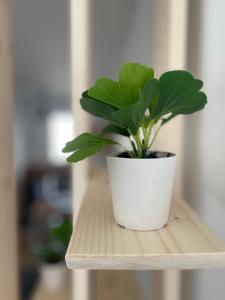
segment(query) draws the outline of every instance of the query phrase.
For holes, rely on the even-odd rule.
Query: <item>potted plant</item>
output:
[[[109,122],[100,135],[89,133],[84,133],[67,143],[63,152],[72,154],[66,160],[71,163],[75,163],[102,150],[104,146],[119,143],[104,136],[109,133],[115,133],[125,136],[130,140],[131,148],[118,153],[107,155],[107,164],[115,218],[117,223],[129,229],[138,230],[154,230],[162,227],[168,222],[168,218],[175,170],[176,154],[150,150],[159,132],[160,128],[179,114],[189,114],[203,109],[207,102],[207,97],[201,90],[203,82],[193,77],[190,73],[181,70],[169,71],[161,75],[159,79],[154,78],[153,68],[137,63],[122,64],[117,82],[107,78],[99,78],[94,86],[83,93],[80,101],[83,109],[89,113],[104,119]]]
[[[72,224],[71,220],[67,217],[58,213],[52,213],[47,217],[47,222],[43,222],[44,235],[42,240],[33,244],[32,251],[35,256],[39,258],[41,262],[40,277],[42,282],[48,290],[54,291],[59,290],[64,286],[67,276],[67,270],[65,266],[64,258],[69,242],[70,237],[72,232]]]

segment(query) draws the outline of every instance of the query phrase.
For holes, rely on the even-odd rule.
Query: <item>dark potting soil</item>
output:
[[[143,158],[140,159],[154,159],[158,158],[171,157],[175,155],[173,153],[165,152],[155,151],[151,151]],[[128,158],[132,159],[131,158],[127,152],[123,152],[119,154],[118,153],[117,157],[124,158]]]

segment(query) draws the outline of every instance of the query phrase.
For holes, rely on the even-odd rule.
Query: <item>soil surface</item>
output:
[[[171,157],[175,155],[173,153],[165,152],[155,151],[151,151],[143,158],[140,159],[154,159],[158,158]],[[128,158],[132,159],[131,158],[127,152],[123,152],[119,154],[118,153],[117,157],[124,158]]]

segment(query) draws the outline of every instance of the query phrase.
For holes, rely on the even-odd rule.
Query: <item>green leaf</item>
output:
[[[103,103],[88,96],[87,92],[84,92],[80,101],[82,108],[86,111],[91,114],[102,118],[107,120],[112,121],[112,113],[116,111],[117,109],[114,107],[108,104]]]
[[[105,145],[110,144],[115,144],[117,143],[109,139],[104,138],[104,137],[89,133],[83,133],[73,140],[67,143],[66,144],[66,145],[62,151],[65,153],[75,152],[72,155],[67,158],[68,163],[69,162],[77,162],[94,154],[102,150]]]
[[[170,71],[165,73],[160,77],[159,82],[159,90],[160,88],[159,96],[154,108],[152,108],[151,114],[151,118],[156,119],[164,115],[169,113],[178,114],[187,114],[192,113],[201,109],[206,105],[207,101],[207,97],[203,92],[199,92],[203,85],[202,81],[196,79],[189,73],[185,71]]]
[[[96,145],[86,148],[84,147],[78,150],[68,157],[67,160],[70,163],[75,163],[84,159],[88,157],[93,155],[102,150],[103,146],[104,145]]]
[[[175,114],[190,114],[194,112],[198,111],[204,108],[204,107],[207,102],[207,96],[202,92],[194,92],[196,93],[190,92],[192,93],[187,93],[182,95],[178,98],[176,102],[176,106],[174,105],[173,109],[172,107],[172,112]]]
[[[151,102],[154,98],[155,96],[158,92],[158,80],[156,79],[152,79],[147,82],[144,87],[143,91],[139,93],[139,100],[133,104],[117,111],[112,114],[113,119],[123,127],[124,127],[131,131],[131,133],[135,135],[137,132],[145,115],[145,113]]]
[[[118,80],[120,88],[121,88],[126,96],[127,99],[129,99],[129,104],[131,104],[137,101],[139,97],[139,90],[142,90],[146,82],[153,78],[154,74],[154,73],[153,69],[141,64],[137,63],[127,63],[122,65],[120,71],[119,76],[119,80]]]
[[[100,101],[111,105],[117,108],[121,108],[129,104],[129,101],[126,97],[126,96],[120,88],[118,83],[117,82],[107,78],[101,78],[99,79],[98,79],[94,86],[88,90],[88,95]]]
[[[119,127],[119,126],[112,124],[107,125],[103,130],[102,133],[105,134],[110,133],[114,133],[129,137],[130,135],[128,131],[124,128]]]
[[[89,97],[91,97],[97,100],[110,105],[117,108],[123,108],[138,101],[139,95],[139,90],[142,90],[145,84],[148,80],[152,79],[154,74],[152,69],[146,66],[136,63],[128,63],[121,66],[118,82],[112,80],[107,78],[101,78],[96,82],[94,86],[87,91]]]
[[[64,147],[62,151],[65,153],[67,153],[75,151],[83,147],[90,147],[101,144],[113,144],[117,143],[109,139],[104,138],[104,137],[89,133],[83,133],[71,141],[67,142],[65,147]]]

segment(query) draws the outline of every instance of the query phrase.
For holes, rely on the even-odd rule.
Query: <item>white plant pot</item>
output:
[[[121,158],[116,155],[109,155],[107,158],[107,165],[115,219],[117,223],[128,229],[137,230],[155,230],[160,228],[167,224],[169,213],[175,172],[176,158],[175,154],[169,157],[140,159],[128,158]]]
[[[68,272],[66,268],[65,263],[61,262],[57,263],[54,263],[50,264],[46,263],[41,266],[40,273],[40,278],[42,283],[46,288],[47,290],[52,291],[58,291],[62,289],[65,285],[67,278],[67,274]]]

